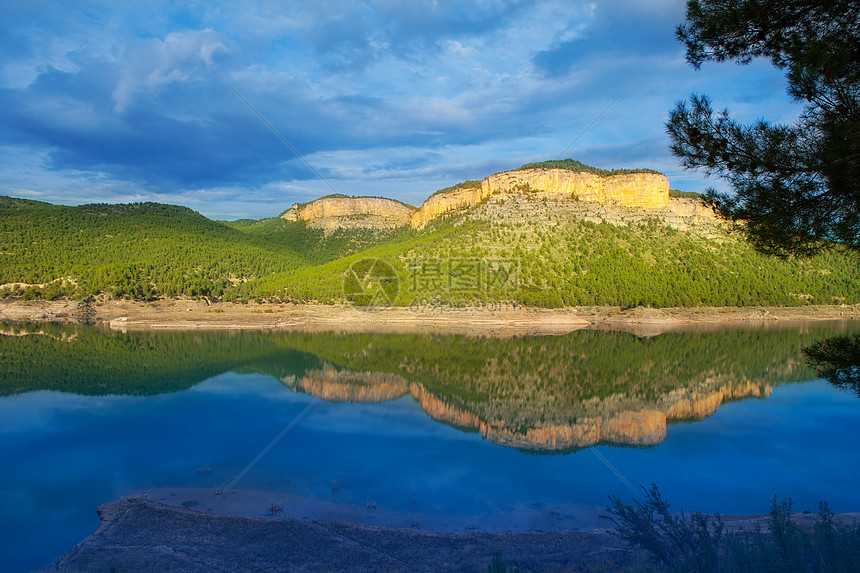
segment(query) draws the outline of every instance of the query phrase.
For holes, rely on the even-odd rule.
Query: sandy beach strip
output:
[[[631,331],[641,336],[679,330],[757,325],[765,327],[780,327],[800,322],[860,319],[860,305],[803,306],[793,307],[695,307],[658,309],[646,307],[627,308],[606,306],[551,309],[506,306],[487,308],[463,308],[445,307],[413,309],[400,307],[363,309],[345,305],[317,305],[237,303],[213,302],[201,299],[166,299],[149,302],[118,300],[100,300],[93,305],[96,321],[113,329],[262,329],[310,331],[415,333],[424,332],[497,335],[560,334],[584,328],[600,328]],[[76,322],[77,301],[6,301],[0,302],[0,321]]]

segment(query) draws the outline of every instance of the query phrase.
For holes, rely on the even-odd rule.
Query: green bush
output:
[[[689,192],[673,189],[669,189],[669,197],[680,198],[686,198],[703,199],[704,195],[700,193],[696,192]]]
[[[775,572],[855,572],[855,564],[860,562],[860,524],[837,526],[833,519],[834,515],[825,501],[820,503],[817,523],[811,529],[800,526],[791,518],[791,498],[780,500],[773,495],[766,531],[757,525],[752,533],[727,532],[719,513],[712,517],[695,512],[674,514],[669,511],[670,504],[662,497],[657,486],[653,483],[649,489],[642,487],[646,501],[634,500],[633,504],[625,504],[616,496],[609,497],[611,502],[606,508],[623,539],[648,551],[658,571],[716,573],[742,571]]]
[[[516,170],[537,169],[565,169],[577,172],[585,172],[601,176],[607,176],[623,174],[645,173],[660,174],[659,172],[654,170],[645,168],[639,169],[619,169],[607,170],[594,167],[569,158],[562,160],[552,160],[526,164]]]

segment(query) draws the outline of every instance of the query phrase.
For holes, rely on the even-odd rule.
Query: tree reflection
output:
[[[815,343],[803,349],[808,363],[823,377],[836,387],[850,391],[860,397],[860,334],[833,337]]]

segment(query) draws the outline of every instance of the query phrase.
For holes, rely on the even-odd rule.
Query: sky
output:
[[[214,2],[57,2],[0,0],[0,194],[70,205],[148,201],[184,205],[218,220],[273,217],[294,204],[332,193],[390,197],[417,206],[438,189],[538,161],[570,157],[601,168],[652,168],[667,174],[671,188],[699,192],[710,186],[726,190],[725,183],[682,168],[670,151],[664,123],[677,102],[695,93],[710,95],[717,110],[728,108],[740,121],[792,122],[801,109],[786,96],[784,74],[763,60],[746,65],[706,63],[697,71],[688,65],[673,30],[684,20],[684,1],[474,0],[350,0]]]

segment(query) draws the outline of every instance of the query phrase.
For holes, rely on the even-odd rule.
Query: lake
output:
[[[94,327],[41,324],[0,324],[0,551],[4,571],[24,571],[44,566],[71,548],[98,525],[97,505],[143,491],[154,497],[204,510],[239,509],[247,515],[350,519],[389,526],[455,530],[521,531],[602,526],[599,514],[611,494],[630,500],[638,486],[656,482],[676,509],[725,513],[766,513],[771,495],[792,497],[795,510],[817,511],[818,500],[827,500],[836,512],[860,511],[860,458],[853,436],[860,434],[860,403],[856,397],[833,388],[806,367],[800,349],[813,341],[860,328],[855,322],[689,329],[642,338],[625,332],[582,330],[559,336],[483,337],[422,335],[255,332],[116,332]]]

